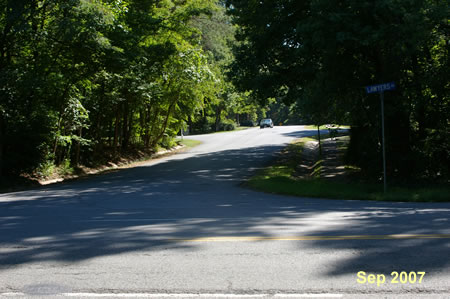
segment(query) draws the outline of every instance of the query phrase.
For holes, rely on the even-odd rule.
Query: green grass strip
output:
[[[197,146],[201,144],[202,144],[202,142],[197,140],[188,139],[184,138],[183,140],[179,140],[178,143],[187,147],[190,148]]]
[[[283,167],[277,165],[276,169],[270,167],[259,174],[251,178],[246,184],[253,189],[259,190],[264,192],[305,197],[312,197],[334,199],[365,200],[390,201],[427,202],[446,202],[450,201],[450,189],[446,188],[431,188],[411,189],[396,187],[390,188],[386,194],[383,193],[381,184],[369,184],[341,182],[335,182],[326,180],[316,179],[304,180],[306,179],[295,179],[284,174],[280,175],[278,174]],[[278,175],[271,175],[276,172]]]
[[[349,181],[349,179],[343,180],[335,180],[319,178],[313,175],[311,179],[300,179],[293,176],[295,172],[295,167],[301,160],[301,155],[304,144],[311,139],[307,138],[303,138],[291,144],[284,150],[280,159],[273,165],[265,168],[261,170],[244,184],[253,189],[265,192],[272,193],[305,197],[325,198],[330,199],[363,200],[389,201],[410,202],[450,202],[450,187],[445,185],[441,186],[428,186],[408,188],[406,187],[396,187],[390,186],[387,193],[383,193],[383,189],[382,184],[376,184],[356,182]]]

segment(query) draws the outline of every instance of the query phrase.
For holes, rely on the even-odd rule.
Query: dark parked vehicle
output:
[[[262,119],[260,122],[260,128],[262,129],[266,127],[274,128],[273,127],[273,123],[271,119]]]

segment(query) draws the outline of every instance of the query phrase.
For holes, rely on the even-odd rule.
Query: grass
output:
[[[277,169],[269,166],[269,170],[265,169],[263,174],[259,174],[251,178],[247,183],[249,187],[265,192],[306,197],[312,197],[334,199],[359,200],[395,201],[418,202],[446,202],[450,201],[450,190],[446,188],[433,189],[431,188],[413,189],[401,188],[390,188],[386,194],[383,193],[381,184],[372,184],[340,182],[336,182],[319,179],[296,179],[285,174],[286,173],[277,174]]]
[[[178,143],[181,145],[183,145],[189,148],[191,148],[199,145],[203,143],[202,142],[197,140],[188,139],[184,138],[183,140],[179,140]]]
[[[244,130],[251,128],[252,128],[254,127],[246,126],[240,126],[236,128],[235,131],[239,131]]]
[[[446,202],[450,201],[450,187],[446,186],[400,187],[390,186],[385,194],[383,191],[382,183],[366,183],[357,181],[349,176],[345,180],[339,179],[328,179],[320,178],[320,173],[321,165],[323,161],[319,159],[312,168],[312,173],[310,178],[300,178],[296,177],[295,172],[296,166],[301,160],[302,149],[307,141],[316,140],[313,138],[302,138],[291,144],[283,152],[281,157],[275,164],[261,170],[244,184],[251,188],[270,193],[307,197],[325,198],[332,199],[389,201],[408,202]],[[356,172],[360,169],[350,166],[343,166],[349,172]],[[344,150],[346,147],[338,147],[339,150]]]

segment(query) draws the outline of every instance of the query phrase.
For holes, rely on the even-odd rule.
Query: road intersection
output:
[[[278,297],[295,298],[355,298],[365,296],[448,298],[450,291],[450,203],[398,203],[300,198],[261,193],[243,188],[240,183],[272,160],[289,141],[316,133],[301,126],[287,126],[261,130],[257,128],[228,133],[190,136],[204,143],[188,151],[149,162],[138,167],[28,191],[0,194],[0,297],[114,297],[155,298],[167,296],[209,298],[217,297],[242,298]],[[422,282],[391,283],[393,271],[409,273],[426,272]],[[361,272],[386,275],[386,283],[378,286],[374,283],[357,283],[357,274]]]

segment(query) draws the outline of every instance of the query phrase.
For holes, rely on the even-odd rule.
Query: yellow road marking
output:
[[[334,236],[294,236],[276,237],[254,236],[246,236],[238,237],[240,236],[217,237],[204,237],[185,239],[169,239],[170,241],[183,242],[231,242],[266,241],[297,241],[320,240],[379,240],[402,239],[450,239],[450,234],[392,234],[390,235],[356,235]]]

